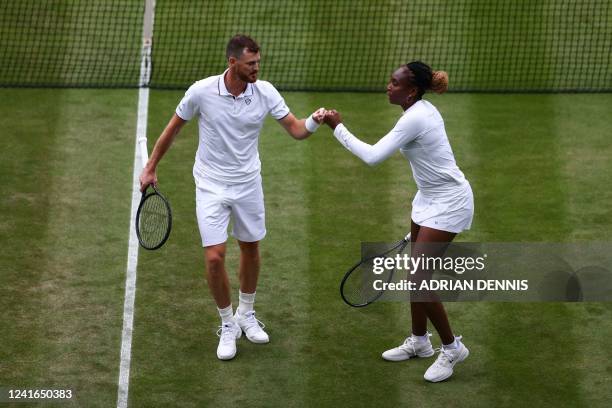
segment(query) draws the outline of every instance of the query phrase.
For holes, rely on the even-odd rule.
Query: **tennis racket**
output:
[[[364,307],[376,301],[384,294],[384,290],[376,290],[374,287],[374,281],[379,280],[388,284],[393,278],[395,269],[385,269],[382,274],[374,274],[371,267],[374,259],[384,257],[384,258],[393,257],[402,253],[410,241],[410,233],[402,239],[392,244],[391,247],[375,255],[363,258],[345,273],[340,285],[340,294],[345,303],[353,307]],[[369,268],[366,270],[362,269],[362,265]]]
[[[136,216],[135,225],[136,233],[140,244],[144,249],[153,250],[160,248],[167,240],[170,234],[172,225],[172,216],[170,204],[166,198],[160,193],[155,185],[150,184],[143,192]],[[143,166],[144,167],[148,160],[148,154],[146,145],[147,137],[140,137],[138,141],[140,149]]]

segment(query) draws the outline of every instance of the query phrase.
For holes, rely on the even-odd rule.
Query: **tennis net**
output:
[[[380,91],[394,68],[409,61],[419,59],[448,72],[451,79],[451,91],[480,92],[612,92],[612,8],[610,0],[426,0],[392,1],[340,0],[333,1],[305,0],[230,1],[157,0],[153,36],[151,88],[185,88],[198,79],[221,72],[226,66],[224,51],[227,40],[236,33],[246,33],[257,39],[262,48],[262,78],[271,81],[281,90],[334,91]],[[21,0],[17,2],[0,1],[0,86],[136,87],[139,83],[140,55],[144,1]]]

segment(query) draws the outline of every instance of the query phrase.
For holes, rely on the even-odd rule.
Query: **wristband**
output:
[[[314,133],[320,126],[320,124],[315,121],[312,116],[311,114],[306,120],[305,123],[305,128],[309,131],[307,132]]]

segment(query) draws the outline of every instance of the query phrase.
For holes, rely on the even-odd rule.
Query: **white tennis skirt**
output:
[[[448,193],[429,195],[423,194],[419,189],[412,203],[412,219],[417,225],[429,227],[434,229],[457,233],[470,229],[474,213],[474,203],[472,190],[470,184],[466,180],[465,185],[458,189]]]

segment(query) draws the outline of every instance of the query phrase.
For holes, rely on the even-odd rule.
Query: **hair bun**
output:
[[[432,75],[432,79],[431,83],[430,90],[436,93],[441,94],[448,90],[448,74],[444,71],[434,71]]]

